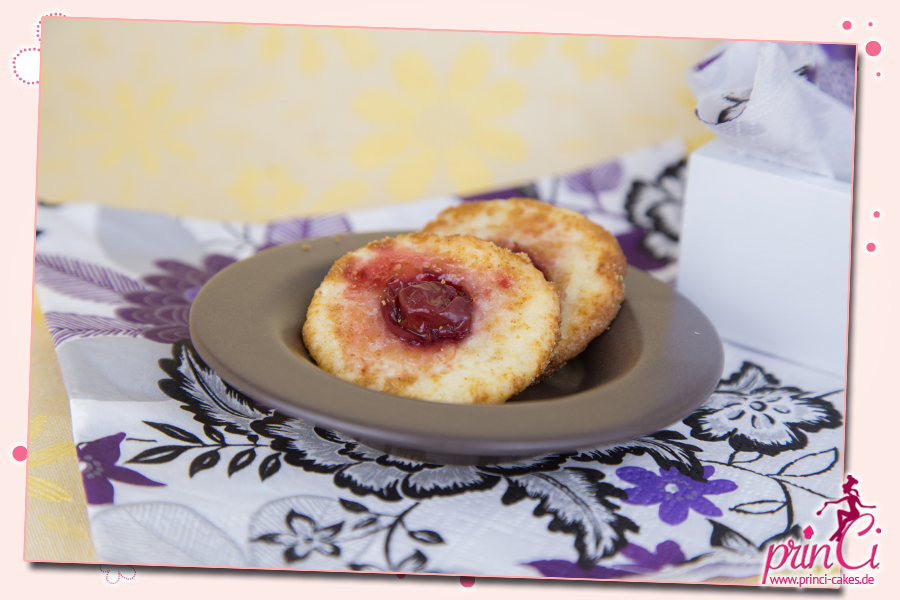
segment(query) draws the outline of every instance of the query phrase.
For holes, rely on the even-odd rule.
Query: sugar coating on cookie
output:
[[[477,238],[458,235],[443,237],[423,232],[379,240],[342,257],[334,264],[312,299],[302,333],[305,346],[320,368],[337,377],[368,388],[417,399],[456,404],[499,404],[529,386],[546,366],[559,338],[560,304],[555,284],[548,282],[526,257]]]
[[[548,279],[556,283],[562,307],[561,338],[542,376],[548,376],[585,349],[588,343],[608,328],[618,313],[624,297],[624,279],[627,269],[627,262],[615,237],[603,228],[576,212],[537,201],[523,198],[519,199],[466,202],[443,211],[422,230],[440,235],[461,234],[476,236],[517,252],[525,252]]]

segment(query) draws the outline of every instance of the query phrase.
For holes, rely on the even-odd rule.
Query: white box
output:
[[[704,311],[724,339],[835,374],[845,373],[849,311],[849,275],[851,232],[851,185],[741,154],[717,139],[694,152],[689,159],[677,288]]]

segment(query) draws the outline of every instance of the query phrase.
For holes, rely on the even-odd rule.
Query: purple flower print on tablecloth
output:
[[[643,270],[653,270],[660,269],[668,265],[669,261],[656,258],[645,250],[642,245],[646,236],[645,230],[640,229],[635,229],[617,236],[617,240],[630,265]]]
[[[538,570],[544,577],[557,578],[586,579],[597,579],[601,580],[616,579],[633,575],[633,573],[613,567],[606,567],[598,565],[585,569],[576,563],[564,560],[554,559],[534,561],[526,564]]]
[[[263,244],[259,247],[260,251],[283,244],[311,238],[323,237],[347,233],[351,231],[349,222],[343,214],[333,214],[304,218],[300,218],[277,221],[268,224],[265,231]]]
[[[191,304],[202,286],[217,273],[234,262],[233,258],[220,255],[210,255],[204,258],[202,266],[198,268],[175,260],[161,260],[155,264],[165,272],[161,275],[150,275],[142,279],[149,289],[124,293],[123,298],[132,306],[116,309],[116,316],[128,322],[149,326],[140,333],[143,337],[156,342],[170,344],[182,339],[189,339],[189,314]]]
[[[849,107],[853,108],[856,92],[856,49],[853,45],[841,44],[820,44],[827,58],[822,64],[816,65],[814,73],[814,83],[824,92],[837,99]]]
[[[685,561],[685,556],[678,543],[668,540],[657,545],[655,553],[632,543],[621,549],[619,555],[629,559],[631,563],[619,564],[614,564],[608,567],[596,565],[586,570],[576,563],[563,560],[551,560],[535,561],[527,564],[537,569],[546,577],[594,579],[614,579],[632,575],[656,572],[668,565],[678,565]]]
[[[620,184],[623,172],[621,164],[617,161],[607,163],[569,175],[563,179],[564,183],[570,190],[584,194],[591,195],[599,203],[599,197],[604,192],[616,189]]]
[[[667,540],[657,545],[655,553],[635,544],[629,544],[619,553],[633,562],[629,565],[623,565],[619,568],[639,573],[657,572],[667,565],[677,565],[685,561],[685,556],[677,542]]]
[[[694,69],[699,72],[706,68],[708,66],[721,57],[724,52],[723,51],[719,51],[703,60],[699,63],[695,65]]]
[[[154,481],[133,470],[114,464],[120,459],[120,444],[125,437],[126,433],[119,433],[89,442],[82,443],[77,446],[77,455],[88,504],[95,505],[112,503],[114,498],[114,489],[111,480],[134,485],[153,486],[164,486],[165,484]]]
[[[638,505],[650,505],[659,504],[659,518],[670,525],[678,525],[686,520],[691,509],[705,516],[717,517],[722,515],[722,511],[704,496],[721,494],[734,491],[738,487],[733,481],[722,479],[710,480],[716,469],[711,466],[704,466],[704,481],[697,481],[679,473],[674,467],[667,470],[660,469],[658,475],[640,467],[624,467],[617,470],[616,475],[621,479],[638,487],[625,489],[628,497],[625,502]]]

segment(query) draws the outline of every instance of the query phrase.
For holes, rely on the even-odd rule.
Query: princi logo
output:
[[[875,561],[878,544],[873,545],[868,560],[858,565],[849,564],[845,558],[843,544],[850,532],[856,532],[857,537],[865,535],[874,527],[876,517],[871,513],[863,513],[859,509],[873,509],[877,507],[863,504],[855,487],[860,482],[850,474],[842,487],[844,496],[837,500],[826,502],[816,514],[820,516],[830,504],[842,505],[846,502],[847,508],[837,510],[837,528],[826,544],[796,544],[792,538],[781,544],[774,544],[769,547],[762,584],[766,584],[770,570],[777,570],[788,564],[793,569],[812,569],[821,556],[820,565],[829,568],[833,566],[832,556],[843,569],[856,570],[868,566],[871,570],[880,566]],[[832,584],[857,583],[869,583],[870,576],[865,577],[866,581],[862,581],[855,577],[849,578],[842,576],[830,578]],[[826,577],[803,577],[803,583],[827,583]],[[785,583],[794,583],[796,578],[772,577],[773,583],[780,583],[786,579]],[[802,532],[807,540],[811,538],[814,532],[810,525]],[[874,533],[881,533],[881,529],[877,528]]]
[[[838,522],[837,529],[828,541],[834,541],[841,542],[852,525],[859,519],[864,516],[868,517],[871,521],[868,528],[858,535],[861,535],[869,530],[874,523],[874,516],[869,513],[864,515],[860,513],[859,508],[876,508],[876,506],[868,506],[861,503],[858,491],[854,488],[858,481],[852,475],[848,475],[847,482],[841,487],[845,496],[838,500],[826,502],[820,510],[816,514],[821,515],[824,509],[831,504],[836,504],[840,505],[847,501],[849,510],[837,510],[837,516]]]

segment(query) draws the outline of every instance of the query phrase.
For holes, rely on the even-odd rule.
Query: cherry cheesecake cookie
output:
[[[375,241],[342,257],[333,266],[312,299],[302,333],[307,350],[321,369],[346,381],[375,390],[416,399],[455,404],[499,404],[529,386],[548,366],[560,335],[560,301],[555,287],[526,257],[476,237],[460,235],[441,236],[430,233],[416,233]]]
[[[442,235],[460,234],[478,237],[515,252],[525,253],[548,280],[556,284],[561,301],[561,333],[560,340],[541,376],[547,377],[585,349],[589,342],[606,330],[617,315],[624,297],[624,280],[627,270],[626,258],[614,236],[579,213],[535,200],[522,198],[518,199],[465,202],[444,211],[422,231]]]

